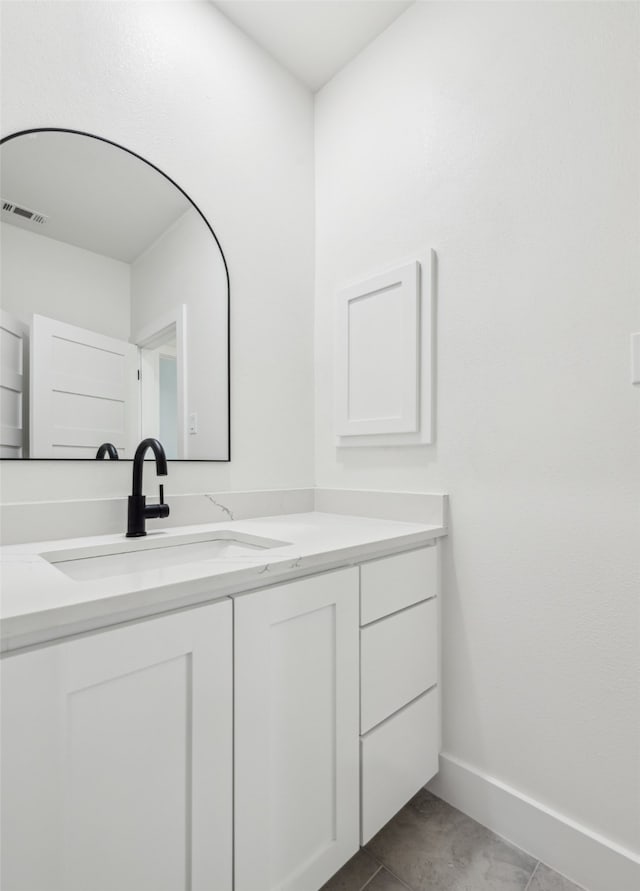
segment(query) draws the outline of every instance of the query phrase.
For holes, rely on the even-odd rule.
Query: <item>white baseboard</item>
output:
[[[430,791],[496,833],[589,891],[638,891],[640,887],[640,856],[467,764],[446,753],[440,756],[440,773],[426,786]]]

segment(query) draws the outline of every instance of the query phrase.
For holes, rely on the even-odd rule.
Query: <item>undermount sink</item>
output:
[[[216,532],[185,535],[167,536],[166,531],[150,533],[143,539],[129,540],[103,545],[83,547],[40,554],[44,559],[71,578],[77,580],[91,580],[209,560],[230,559],[251,555],[262,550],[286,546],[290,543],[244,533],[221,530]]]

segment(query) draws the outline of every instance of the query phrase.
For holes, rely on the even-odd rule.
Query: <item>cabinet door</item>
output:
[[[235,605],[235,890],[243,891],[316,891],[358,849],[359,795],[358,732],[358,570],[354,568],[325,574],[236,598]]]
[[[4,659],[2,675],[2,891],[205,891],[230,891],[232,879],[232,603],[227,601],[86,636]]]

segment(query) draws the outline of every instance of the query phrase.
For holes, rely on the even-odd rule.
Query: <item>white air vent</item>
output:
[[[26,208],[8,200],[2,198],[2,208],[3,212],[14,214],[22,219],[30,221],[41,225],[46,223],[48,219],[47,215]]]

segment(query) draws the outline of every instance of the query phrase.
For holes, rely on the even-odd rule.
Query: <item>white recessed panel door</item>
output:
[[[101,443],[108,441],[114,444],[121,457],[131,457],[139,435],[139,409],[138,354],[136,345],[38,315],[34,315],[31,332],[31,387],[30,424],[31,458],[92,458]]]
[[[235,599],[235,891],[299,891],[320,888],[357,849],[359,817],[358,703],[358,569],[352,568],[278,586]]]
[[[228,600],[98,633],[4,658],[2,676],[2,889],[8,891],[232,891],[232,604]]]
[[[5,311],[0,310],[0,458],[25,458],[26,434],[26,363],[28,336],[28,327],[19,320]]]
[[[419,395],[419,263],[411,262],[343,290],[339,295],[336,328],[336,429],[339,436],[404,433],[417,432],[419,425],[418,399]]]

